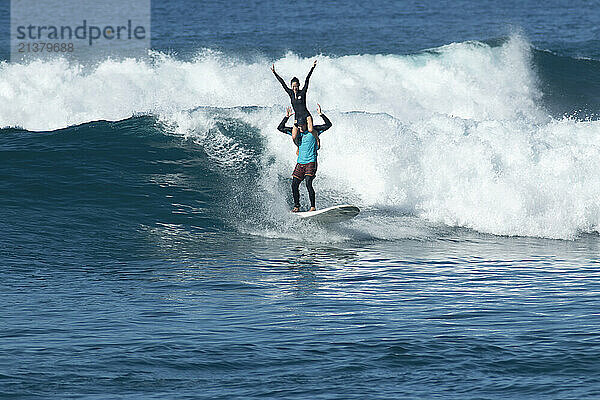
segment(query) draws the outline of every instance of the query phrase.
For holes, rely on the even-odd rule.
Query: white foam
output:
[[[151,61],[128,59],[119,61],[107,60],[93,66],[70,64],[65,60],[37,61],[26,64],[0,63],[0,127],[17,126],[30,130],[52,130],[95,120],[117,120],[144,113],[163,115],[200,106],[225,107],[286,105],[289,100],[269,70],[269,60],[261,59],[251,63],[239,61],[212,51],[203,51],[192,62],[183,62],[159,53],[154,53]],[[509,118],[526,110],[532,111],[537,96],[530,73],[527,42],[516,36],[502,47],[496,48],[474,43],[455,44],[440,48],[436,52],[410,56],[382,55],[359,55],[334,58],[319,55],[319,65],[311,80],[308,103],[313,110],[317,99],[330,109],[390,114],[404,121],[427,118],[434,112],[476,120]],[[277,70],[288,81],[294,74],[303,79],[311,64],[311,59],[302,59],[291,53],[276,62]]]
[[[403,215],[415,215],[431,223],[472,228],[482,232],[505,235],[528,235],[555,238],[572,238],[583,232],[600,231],[600,122],[550,118],[541,106],[528,42],[517,35],[501,46],[493,48],[477,42],[454,44],[415,55],[359,55],[334,58],[321,55],[309,89],[308,104],[313,113],[318,99],[335,125],[323,135],[316,185],[320,202],[350,199],[362,207],[396,209]],[[270,61],[241,62],[207,50],[191,62],[184,62],[157,53],[151,63],[137,60],[106,61],[95,67],[84,67],[60,61],[22,65],[0,64],[0,126],[21,126],[31,130],[47,130],[98,119],[117,120],[139,113],[156,114],[169,131],[193,138],[220,168],[235,172],[237,167],[259,156],[262,167],[258,181],[265,209],[272,213],[267,219],[281,220],[286,213],[287,188],[273,184],[290,174],[295,162],[294,148],[288,136],[275,131],[289,100],[269,70]],[[222,133],[214,123],[228,118],[242,121],[256,129],[267,150],[259,153]],[[278,71],[287,80],[294,75],[302,79],[313,61],[289,54],[275,63]],[[389,233],[389,220],[376,229],[377,218],[367,218],[363,229],[377,237],[403,237],[407,232]],[[360,216],[352,227],[360,228]],[[258,106],[249,111],[241,106]],[[272,231],[272,224],[263,231]]]

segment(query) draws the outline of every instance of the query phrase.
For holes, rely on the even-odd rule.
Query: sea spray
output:
[[[350,200],[366,210],[393,210],[400,215],[420,218],[430,224],[465,227],[492,234],[572,238],[583,232],[597,232],[600,224],[599,122],[550,117],[545,110],[531,58],[531,47],[525,39],[515,36],[496,47],[477,42],[457,43],[411,55],[362,55],[335,57],[320,56],[307,101],[312,110],[319,101],[334,124],[323,136],[316,187],[319,207]],[[250,209],[258,216],[244,219],[250,232],[258,225],[271,232],[290,218],[285,207],[289,200],[289,176],[295,162],[295,149],[288,136],[276,131],[288,100],[268,69],[269,60],[242,62],[217,52],[205,51],[188,63],[158,53],[152,62],[137,60],[107,60],[95,66],[70,65],[63,60],[25,64],[3,64],[0,68],[1,122],[3,126],[19,126],[29,130],[49,130],[100,119],[116,120],[139,114],[155,115],[166,134],[177,134],[191,141],[208,156],[208,167],[236,181],[231,186],[232,210],[239,210],[236,220]],[[275,63],[283,76],[300,75],[311,63],[291,53]],[[367,214],[370,232],[375,232],[372,215]],[[391,235],[385,215],[380,222]],[[356,220],[355,228],[360,230],[360,219]]]

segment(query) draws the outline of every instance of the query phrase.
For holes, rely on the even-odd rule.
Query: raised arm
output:
[[[319,132],[319,134],[320,134],[330,128],[332,125],[331,121],[328,118],[323,112],[322,114],[321,106],[317,103],[318,107],[317,111],[320,116],[321,116],[325,123],[326,124],[319,125],[315,125],[313,128]]]
[[[305,79],[305,83],[303,89],[302,87],[302,91],[306,91],[308,87],[309,83],[309,80],[316,66],[317,62],[317,60],[315,60],[312,67],[309,72]]]
[[[280,83],[288,95],[293,91],[289,88],[287,86],[284,80],[276,73],[274,65],[274,63],[271,68],[271,69],[274,74],[276,78]]]
[[[292,133],[292,127],[287,127],[285,126],[288,120],[292,113],[291,112],[291,107],[287,107],[286,112],[286,114],[280,123],[277,129],[281,132],[284,133],[291,135]]]

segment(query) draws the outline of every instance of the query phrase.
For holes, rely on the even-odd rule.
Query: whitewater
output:
[[[323,136],[316,187],[319,207],[350,199],[365,211],[362,220],[354,221],[352,227],[388,239],[391,226],[402,236],[415,217],[425,226],[464,227],[488,234],[566,239],[600,231],[600,121],[553,116],[545,109],[529,41],[515,34],[498,46],[477,42],[456,43],[408,55],[362,55],[301,57],[291,52],[276,61],[260,57],[247,61],[206,48],[189,61],[180,61],[174,56],[152,51],[147,59],[106,60],[96,65],[81,65],[62,59],[21,64],[0,64],[0,127],[18,127],[33,132],[49,132],[97,120],[117,121],[141,115],[153,116],[165,134],[182,136],[199,146],[212,161],[211,167],[231,177],[247,174],[246,168],[253,162],[258,189],[261,218],[268,217],[280,222],[287,214],[287,186],[272,184],[290,175],[296,158],[290,138],[275,130],[284,114],[288,99],[269,69],[272,62],[287,82],[294,75],[303,80],[314,58],[319,62],[311,81],[307,103],[314,116],[317,101],[334,124]],[[273,230],[244,226],[242,230],[260,234]]]

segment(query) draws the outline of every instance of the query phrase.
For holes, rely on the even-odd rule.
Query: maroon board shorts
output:
[[[305,164],[301,164],[297,163],[293,173],[293,176],[301,181],[306,177],[304,176],[313,176],[313,178],[316,174],[317,168],[317,162],[312,162]]]

